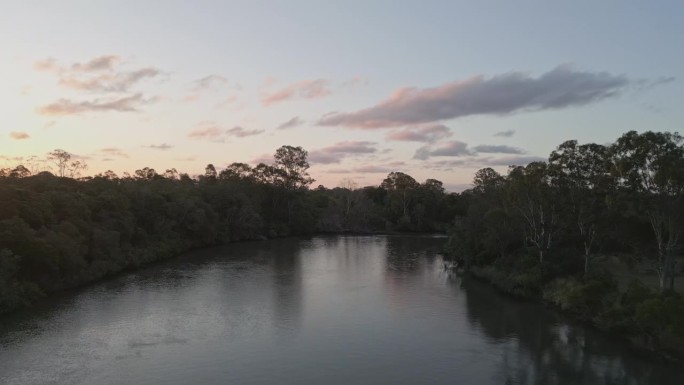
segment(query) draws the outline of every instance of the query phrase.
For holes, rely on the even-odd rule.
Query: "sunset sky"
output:
[[[0,16],[0,166],[14,166],[30,155],[42,156],[59,147],[87,161],[87,175],[110,170],[120,173],[146,167],[199,174],[209,162],[221,169],[233,162],[270,162],[276,149],[285,143],[308,149],[314,185],[337,186],[343,178],[352,178],[360,185],[378,184],[390,171],[403,171],[422,181],[432,177],[443,181],[449,190],[459,191],[469,184],[476,169],[489,166],[504,172],[508,164],[523,164],[546,157],[564,139],[608,143],[627,130],[682,131],[684,94],[683,3],[679,1],[331,1],[3,1]]]

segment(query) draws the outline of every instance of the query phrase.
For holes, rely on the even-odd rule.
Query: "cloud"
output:
[[[205,139],[217,142],[225,142],[226,138],[230,136],[241,138],[262,134],[266,130],[248,130],[240,126],[236,126],[230,129],[224,129],[213,122],[209,121],[198,123],[198,127],[189,133],[188,136],[195,139]]]
[[[319,151],[323,151],[333,153],[361,154],[373,153],[378,150],[374,147],[375,143],[366,141],[345,141],[343,142],[339,142],[333,145],[324,148]]]
[[[96,57],[85,63],[74,63],[71,67],[72,70],[90,72],[95,71],[112,70],[115,65],[120,61],[120,57],[116,55],[103,55],[105,56]]]
[[[157,98],[144,99],[142,93],[113,99],[95,99],[91,101],[86,101],[78,102],[68,99],[60,99],[55,102],[38,108],[37,112],[42,115],[51,116],[56,116],[75,115],[90,112],[115,111],[120,112],[136,112],[144,105],[154,102]]]
[[[10,138],[14,140],[25,140],[30,138],[30,135],[24,132],[19,132],[13,131],[9,133]]]
[[[484,158],[483,161],[485,165],[490,166],[501,166],[522,165],[526,165],[533,162],[544,162],[548,160],[544,157],[534,156],[506,156],[508,157],[490,158]]]
[[[452,140],[436,146],[429,144],[418,148],[413,158],[424,160],[433,157],[460,157],[473,156],[482,153],[507,154],[526,154],[525,150],[515,147],[504,145],[480,145],[470,148],[467,143],[455,140]]]
[[[36,70],[43,71],[58,71],[60,68],[58,64],[57,63],[56,59],[55,59],[51,57],[37,61],[34,63],[34,67]]]
[[[360,173],[389,173],[397,170],[394,170],[396,169],[381,166],[369,165],[367,166],[363,166],[356,168],[353,169],[353,172]]]
[[[398,164],[389,164],[385,165],[369,165],[357,167],[349,169],[340,168],[330,169],[325,171],[326,173],[339,174],[369,173],[382,173],[386,174],[397,170],[396,166],[401,166]],[[403,162],[398,162],[402,164],[403,166]]]
[[[607,72],[594,72],[578,71],[568,65],[562,65],[536,78],[521,72],[512,72],[491,77],[477,76],[465,80],[452,82],[433,88],[402,88],[396,91],[386,100],[372,107],[349,113],[336,113],[325,115],[319,120],[319,124],[325,126],[343,126],[369,129],[402,126],[440,121],[474,115],[502,115],[525,111],[535,111],[580,106],[617,96],[630,87],[639,83],[630,79],[623,75],[614,75]]]
[[[450,171],[456,168],[473,168],[496,167],[516,165],[524,166],[532,162],[541,162],[546,161],[546,159],[538,156],[517,156],[494,157],[489,156],[481,157],[474,156],[457,159],[451,159],[431,161],[425,165],[432,170]]]
[[[161,71],[152,67],[148,67],[133,71],[101,74],[94,77],[85,77],[81,74],[77,74],[65,75],[59,78],[58,84],[62,86],[82,91],[93,92],[111,93],[118,92],[127,92],[138,82],[146,78],[152,78],[161,74]]]
[[[241,138],[251,136],[258,135],[264,132],[266,130],[257,130],[259,129],[251,130],[247,130],[242,127],[238,126],[233,127],[233,128],[226,130],[226,134],[230,136],[233,136]]]
[[[308,161],[312,164],[329,164],[340,163],[344,157],[342,154],[327,153],[319,151],[311,151],[308,156]]]
[[[277,129],[283,130],[281,129],[287,129],[296,127],[301,125],[305,122],[298,117],[300,116],[295,116],[289,120],[279,125]]]
[[[165,151],[170,149],[174,146],[164,143],[157,145],[152,145],[144,146],[144,147],[157,150]]]
[[[525,150],[515,147],[508,146],[504,145],[478,145],[473,148],[474,151],[478,153],[490,153],[513,154],[525,154],[526,152]]]
[[[122,150],[118,148],[111,147],[109,148],[103,148],[98,151],[103,154],[104,154],[109,157],[114,157],[127,158],[130,156],[122,151],[124,150]]]
[[[183,99],[186,101],[197,101],[203,94],[213,90],[217,90],[229,84],[229,80],[225,76],[213,74],[193,81],[189,94]],[[232,88],[238,89],[241,87],[236,83]],[[232,97],[233,99],[229,102],[234,102],[236,97]],[[226,101],[219,104],[227,104]]]
[[[121,58],[116,55],[104,55],[92,59],[84,63],[77,62],[69,66],[60,65],[54,58],[49,58],[35,62],[33,67],[39,70],[54,72],[58,77],[58,84],[64,87],[82,91],[106,93],[117,92],[127,92],[137,83],[146,78],[152,78],[161,74],[160,70],[153,67],[148,67],[132,70],[120,70]]]
[[[374,146],[375,142],[361,141],[344,141],[316,150],[310,152],[308,158],[311,164],[329,164],[341,162],[343,159],[348,157],[374,153],[378,150]]]
[[[133,88],[144,79],[154,78],[162,74],[159,69],[152,67],[146,67],[130,70],[121,69],[121,58],[116,55],[103,55],[82,63],[78,62],[67,66],[59,65],[55,59],[50,58],[39,61],[34,64],[36,69],[54,72],[60,86],[87,93],[98,93],[106,96],[84,101],[75,101],[71,99],[62,98],[50,104],[38,108],[39,114],[57,116],[79,114],[84,112],[105,111],[114,111],[123,112],[138,111],[142,105],[158,100],[158,98],[144,98],[142,93],[132,93]],[[127,95],[121,96],[122,93]]]
[[[228,79],[226,77],[219,75],[210,75],[203,78],[194,81],[193,84],[192,90],[196,92],[219,86],[224,85],[228,83]]]
[[[419,148],[416,152],[414,156],[415,159],[427,159],[432,156],[459,156],[472,155],[473,151],[469,149],[467,143],[454,140],[447,142],[436,148],[430,145],[426,145]]]
[[[267,106],[288,100],[297,99],[315,99],[324,97],[330,94],[329,83],[326,79],[317,79],[315,80],[304,80],[293,83],[279,90],[269,93],[263,94],[261,100],[262,105]]]
[[[494,134],[493,136],[498,137],[506,137],[506,138],[514,136],[514,134],[517,132],[514,130],[504,130],[506,131],[501,131]]]
[[[46,129],[51,128],[55,126],[57,122],[54,120],[50,120],[43,125],[43,129]]]
[[[430,124],[416,127],[404,128],[400,130],[389,132],[386,138],[389,140],[400,141],[410,141],[431,143],[447,137],[453,136],[449,129],[449,128],[441,124]]]
[[[188,136],[191,138],[200,139],[211,139],[213,140],[221,138],[224,134],[224,130],[215,125],[203,125],[190,132]]]

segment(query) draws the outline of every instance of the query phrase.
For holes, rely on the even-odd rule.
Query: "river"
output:
[[[0,317],[0,384],[459,384],[684,384],[684,369],[633,350],[619,340],[573,323],[537,304],[519,301],[501,295],[484,283],[447,274],[438,251],[445,238],[420,236],[349,236],[240,243],[198,251],[47,300],[32,309]]]

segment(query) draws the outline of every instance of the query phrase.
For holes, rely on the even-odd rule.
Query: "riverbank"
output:
[[[215,247],[248,242],[262,242],[276,239],[297,238],[306,238],[318,236],[377,236],[381,235],[410,236],[440,235],[446,237],[445,233],[403,232],[386,230],[382,231],[357,231],[321,232],[316,232],[308,234],[263,234],[251,237],[213,244],[194,246],[190,243],[179,240],[170,240],[151,245],[143,249],[132,251],[129,255],[130,264],[121,266],[110,266],[107,270],[103,270],[98,274],[84,277],[82,281],[50,291],[43,291],[32,285],[16,289],[15,301],[9,306],[0,306],[0,316],[9,314],[17,310],[30,308],[37,301],[41,301],[92,285],[158,263],[177,257],[185,253]]]
[[[599,272],[580,278],[571,277],[550,279],[542,269],[531,270],[525,272],[507,271],[491,265],[471,267],[466,272],[471,276],[492,285],[501,292],[519,298],[540,302],[594,328],[628,340],[635,348],[649,351],[671,361],[684,362],[684,296],[674,292],[661,294],[652,290],[638,280],[633,280],[622,288],[611,274]]]
[[[276,239],[265,242],[243,242],[193,252],[39,303],[31,309],[0,319],[0,383],[25,384],[47,383],[110,384],[130,383],[201,384],[243,383],[268,384],[282,382],[283,371],[264,371],[263,367],[286,368],[287,376],[305,384],[391,383],[396,384],[481,384],[528,383],[530,379],[543,384],[644,384],[679,385],[684,369],[625,348],[627,344],[588,328],[576,326],[536,303],[511,299],[487,284],[471,279],[450,279],[445,275],[439,248],[445,240],[429,236],[326,236]]]

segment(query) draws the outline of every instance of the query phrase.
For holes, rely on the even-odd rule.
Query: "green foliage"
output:
[[[584,319],[590,319],[607,307],[607,303],[617,292],[617,284],[608,277],[595,277],[590,279],[585,280],[570,278],[567,279],[563,278],[555,280],[544,292],[544,299],[559,307],[561,310],[573,313],[578,315]]]
[[[535,162],[525,166],[511,166],[505,177],[489,167],[478,171],[473,182],[474,188],[458,195],[460,209],[451,229],[447,252],[475,275],[491,282],[505,292],[528,297],[540,297],[562,310],[605,329],[616,331],[633,337],[648,347],[684,353],[682,297],[672,293],[682,248],[679,240],[684,239],[684,139],[677,133],[638,132],[630,131],[619,138],[611,145],[579,144],[574,140],[564,142],[551,154],[547,162]],[[638,281],[620,289],[611,271],[602,270],[598,251],[603,255],[625,256],[621,265],[651,266],[650,274],[659,277],[660,293],[654,293]]]
[[[90,178],[72,179],[82,167],[71,163],[71,154],[60,149],[48,154],[60,177],[45,172],[34,175],[15,173],[10,169],[0,175],[0,260],[0,313],[29,303],[41,294],[77,286],[105,276],[178,254],[186,250],[229,242],[325,232],[371,232],[391,230],[432,231],[445,228],[452,218],[450,204],[441,182],[431,179],[420,185],[407,174],[393,173],[401,176],[393,186],[357,188],[352,180],[345,188],[308,190],[313,181],[308,175],[307,152],[300,147],[284,146],[277,150],[272,165],[260,164],[253,168],[243,163],[234,163],[219,172],[213,164],[207,165],[204,174],[194,179],[171,168],[162,174],[147,166],[136,170],[133,176],[119,177],[111,171]],[[411,197],[400,204],[407,215],[394,217],[397,189],[411,189]],[[403,180],[411,182],[404,187]]]

